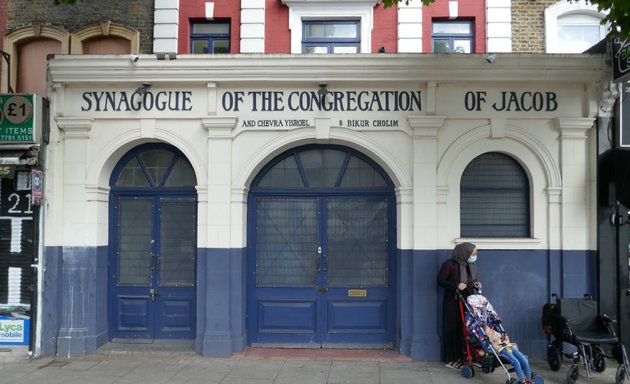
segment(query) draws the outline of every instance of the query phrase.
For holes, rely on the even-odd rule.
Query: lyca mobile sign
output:
[[[0,316],[0,344],[29,344],[29,335],[30,319],[17,319],[5,316]]]

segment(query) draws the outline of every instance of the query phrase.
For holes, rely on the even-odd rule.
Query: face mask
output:
[[[468,263],[473,264],[475,263],[477,259],[477,255],[475,255],[471,256],[468,260]]]

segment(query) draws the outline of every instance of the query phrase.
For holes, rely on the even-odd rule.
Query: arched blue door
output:
[[[109,339],[192,339],[195,335],[196,313],[196,236],[197,221],[196,180],[192,167],[179,151],[169,145],[142,145],[131,151],[119,163],[111,176],[110,216],[109,307]]]
[[[278,157],[262,170],[253,183],[249,199],[248,239],[248,332],[250,345],[287,345],[313,347],[392,347],[395,325],[395,202],[392,184],[383,171],[360,154],[348,148],[333,146],[308,146],[295,149]]]

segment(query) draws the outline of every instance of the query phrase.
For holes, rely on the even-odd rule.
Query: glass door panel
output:
[[[160,213],[160,225],[159,286],[195,286],[196,236],[196,205],[194,200],[180,200],[162,199]]]
[[[117,247],[118,271],[118,278],[117,282],[119,286],[149,286],[151,282],[152,242],[152,227],[151,223],[152,207],[152,199],[119,199],[119,226]]]

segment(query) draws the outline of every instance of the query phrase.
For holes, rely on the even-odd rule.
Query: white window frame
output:
[[[302,54],[302,20],[322,20],[326,19],[331,20],[339,20],[358,19],[360,22],[360,32],[361,36],[360,47],[360,53],[371,53],[371,37],[373,26],[373,10],[379,0],[324,0],[320,1],[306,0],[282,0],[282,3],[288,6],[289,10],[289,28],[291,31],[291,54]]]
[[[559,45],[557,37],[558,25],[558,19],[564,16],[576,14],[590,16],[601,21],[605,16],[606,14],[598,11],[596,6],[582,1],[571,3],[563,0],[545,9],[545,53],[567,53]],[[600,25],[600,37],[605,38],[608,28],[604,25]]]

